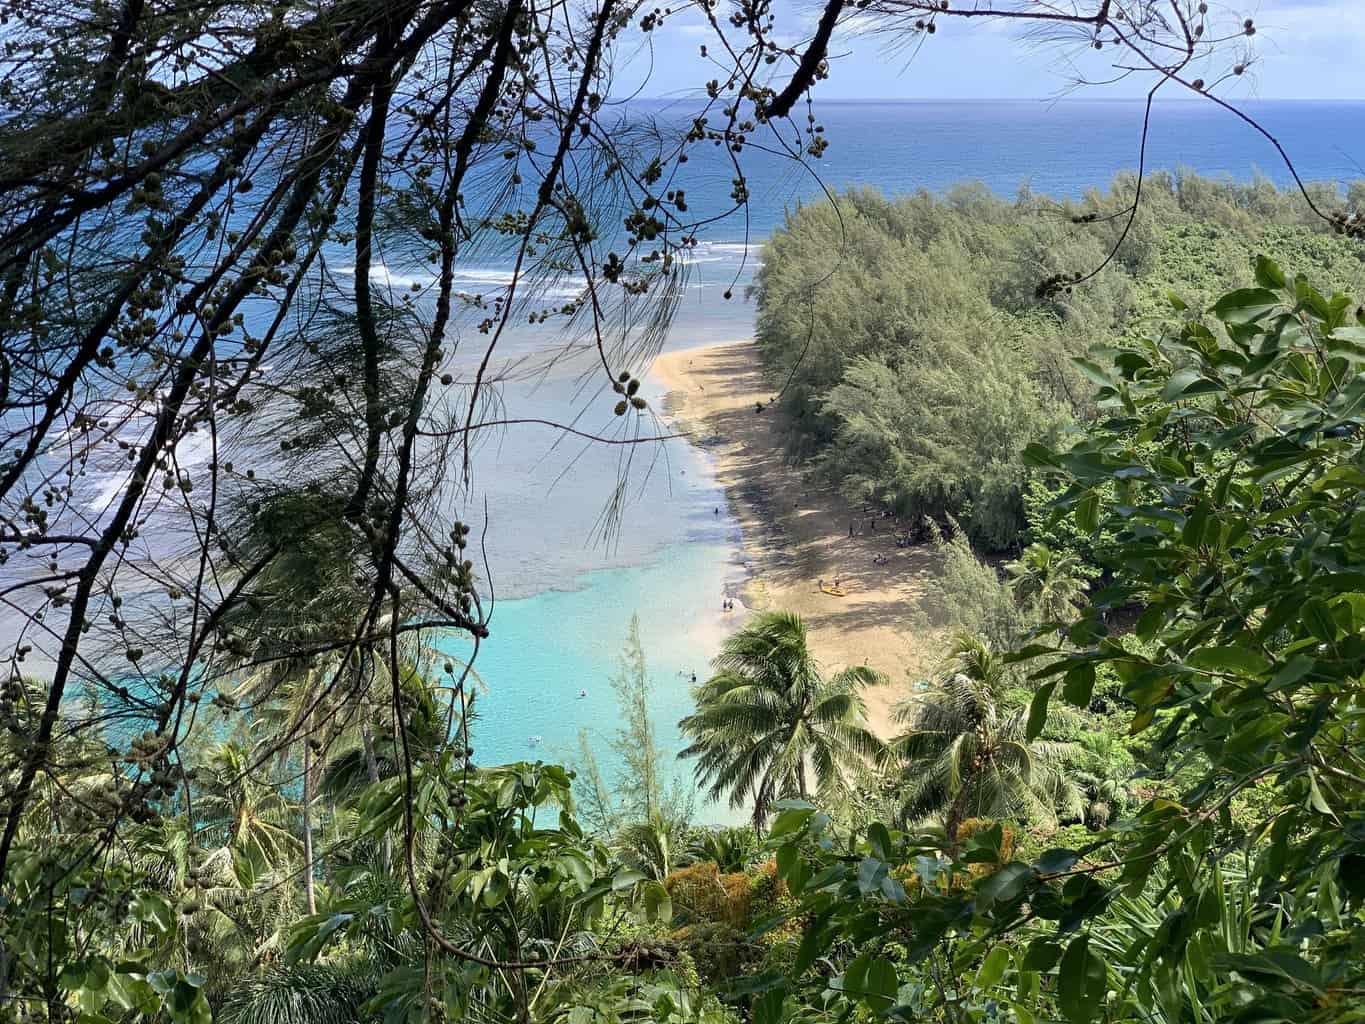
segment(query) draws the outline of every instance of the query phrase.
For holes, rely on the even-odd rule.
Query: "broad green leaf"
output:
[[[1106,986],[1106,975],[1103,962],[1089,949],[1089,935],[1083,934],[1076,937],[1068,946],[1060,961],[1057,991],[1059,1006],[1071,1024],[1088,1024],[1099,1012]]]
[[[1018,862],[1012,862],[1005,865],[999,870],[987,876],[979,882],[976,888],[977,902],[987,908],[997,902],[1007,902],[1017,899],[1024,891],[1027,885],[1034,877],[1034,873],[1028,865]]]
[[[1213,314],[1226,323],[1235,324],[1243,324],[1256,321],[1281,305],[1281,299],[1276,293],[1265,288],[1246,288],[1236,290],[1221,297],[1212,308]]]
[[[1069,669],[1063,679],[1063,696],[1068,703],[1082,709],[1088,707],[1092,698],[1095,681],[1095,669],[1092,663],[1087,662]]]
[[[1280,947],[1272,947],[1248,954],[1228,953],[1220,954],[1214,957],[1214,966],[1221,971],[1235,971],[1243,975],[1272,977],[1286,980],[1300,987],[1319,995],[1324,991],[1324,983],[1319,972],[1292,949]]]
[[[874,822],[868,829],[867,837],[869,847],[873,855],[882,860],[887,861],[892,860],[893,853],[890,835],[885,825],[879,822]]]
[[[1093,491],[1089,491],[1077,502],[1075,510],[1075,518],[1078,529],[1085,534],[1092,534],[1098,529],[1099,519],[1099,495]]]
[[[148,891],[139,893],[134,899],[131,909],[134,920],[154,926],[158,930],[163,932],[171,930],[174,923],[174,911],[168,899],[160,894]]]
[[[1062,947],[1049,938],[1037,938],[1030,943],[1024,956],[1023,965],[1023,970],[1044,973],[1050,971],[1057,963],[1062,953]]]
[[[1026,727],[1026,738],[1031,741],[1039,736],[1046,724],[1048,705],[1051,695],[1057,684],[1055,679],[1043,684],[1035,693],[1031,701]]]
[[[638,883],[645,880],[647,876],[643,872],[633,869],[623,868],[612,877],[612,889],[618,892],[629,889]]]
[[[975,983],[978,989],[985,990],[999,984],[1010,961],[1010,949],[1002,943],[995,946],[986,956],[977,972]]]
[[[1246,647],[1234,646],[1208,646],[1195,651],[1186,660],[1191,667],[1208,671],[1247,675],[1259,675],[1264,673],[1270,668],[1270,664],[1263,655]]]
[[[642,887],[642,900],[647,919],[651,921],[666,924],[672,919],[672,902],[668,891],[660,882],[652,881]]]
[[[1300,616],[1304,625],[1312,635],[1327,643],[1335,641],[1338,630],[1338,626],[1330,608],[1319,598],[1310,598],[1301,605]]]
[[[786,990],[782,987],[777,987],[765,992],[755,998],[752,1005],[752,1014],[753,1024],[779,1024],[786,1019],[785,1007],[786,997]]]
[[[801,830],[815,813],[815,808],[811,805],[803,806],[788,806],[781,810],[770,831],[770,837],[775,838]]]
[[[863,977],[863,1000],[870,1010],[878,1014],[884,1013],[894,1005],[899,987],[899,979],[894,966],[888,959],[878,957],[870,961]]]
[[[1223,390],[1223,386],[1215,381],[1208,379],[1199,371],[1193,368],[1184,368],[1172,374],[1168,380],[1162,394],[1163,399],[1169,401],[1197,396],[1215,391]]]
[[[1069,871],[1080,859],[1080,854],[1074,850],[1062,848],[1052,848],[1043,852],[1034,863],[1035,870],[1044,875],[1050,875]]]
[[[882,880],[889,871],[889,864],[874,857],[864,858],[860,863],[857,874],[857,883],[859,890],[864,896],[880,890]]]
[[[1264,255],[1257,255],[1255,269],[1255,277],[1258,284],[1267,289],[1281,289],[1287,287],[1287,280],[1283,271],[1277,263]]]

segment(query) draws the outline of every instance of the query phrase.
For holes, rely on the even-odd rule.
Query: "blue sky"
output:
[[[1074,76],[1073,66],[1096,80],[1110,76],[1113,51],[1096,52],[1074,46],[1044,45],[1025,39],[1007,23],[946,19],[916,52],[893,46],[889,37],[843,30],[836,35],[832,78],[817,87],[816,98],[1045,98],[1064,94]],[[1257,0],[1219,4],[1213,0],[1214,14],[1236,26],[1247,15],[1255,19],[1257,59],[1251,72],[1221,92],[1226,98],[1365,99],[1365,0]],[[643,96],[686,96],[715,74],[714,66],[699,56],[699,44],[715,41],[710,29],[696,12],[688,10],[670,18],[662,29],[652,33],[652,46],[635,54],[617,80],[617,94],[639,87]],[[803,42],[820,10],[819,0],[776,0],[779,26],[791,26],[780,42]],[[1151,80],[1135,78],[1117,85],[1085,88],[1074,95],[1117,97],[1141,95]],[[639,86],[652,63],[647,83]]]

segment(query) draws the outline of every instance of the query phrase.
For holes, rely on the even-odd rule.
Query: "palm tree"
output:
[[[819,789],[827,792],[839,786],[883,747],[864,725],[863,688],[883,683],[886,677],[866,666],[850,668],[824,679],[808,647],[806,628],[799,616],[784,612],[765,613],[728,639],[713,664],[717,673],[695,690],[696,711],[679,724],[691,743],[679,756],[697,759],[695,775],[714,800],[726,795],[732,808],[752,800],[754,827],[761,829],[774,800],[809,796],[812,771]]]
[[[1074,752],[1069,744],[1026,738],[1026,708],[1010,706],[1006,701],[1004,664],[979,637],[964,635],[956,638],[936,690],[899,705],[896,717],[909,728],[888,746],[888,756],[900,760],[904,770],[901,817],[911,820],[942,813],[949,842],[955,845],[960,824],[970,817],[1055,821],[1059,807],[1078,817],[1083,807],[1079,790],[1062,769],[1062,762]]]
[[[199,785],[195,794],[195,809],[207,836],[221,839],[221,847],[235,862],[248,864],[254,872],[261,874],[287,865],[299,853],[299,841],[288,828],[295,809],[278,787],[260,779],[251,770],[252,752],[242,743],[227,740],[211,751],[206,766],[198,774]]]
[[[419,718],[424,735],[439,727],[438,715],[427,706],[434,700],[418,667],[435,654],[415,640],[403,638],[398,681],[393,680],[387,643],[360,636],[364,632],[380,636],[391,620],[386,612],[371,619],[372,593],[365,574],[368,540],[343,516],[344,498],[311,486],[267,497],[232,527],[240,554],[252,559],[269,556],[269,564],[258,574],[244,600],[223,622],[236,641],[239,679],[233,697],[251,706],[264,749],[277,751],[283,763],[293,748],[299,749],[301,796],[299,807],[303,860],[302,881],[307,912],[316,913],[314,804],[336,750],[348,751],[349,760],[363,764],[368,783],[380,781],[383,738],[396,688],[404,695],[409,713]]]
[[[1043,543],[1035,543],[1028,546],[1017,560],[1006,564],[1011,589],[1022,603],[1033,606],[1045,620],[1067,620],[1072,619],[1084,600],[1087,584],[1079,559],[1074,553],[1057,553]]]

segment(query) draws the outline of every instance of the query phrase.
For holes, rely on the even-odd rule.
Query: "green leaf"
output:
[[[1311,768],[1307,771],[1309,783],[1310,795],[1310,806],[1319,813],[1335,819],[1335,815],[1320,789],[1315,774]]]
[[[807,969],[827,950],[832,939],[829,929],[822,926],[810,925],[804,931],[791,972],[793,977],[797,977]]]
[[[857,874],[857,884],[861,894],[866,895],[880,890],[882,880],[889,871],[889,865],[883,861],[870,857],[864,859],[860,862]]]
[[[877,958],[870,961],[863,979],[863,1001],[873,1013],[883,1014],[894,1005],[899,986],[899,979],[894,966],[890,961],[883,958]]]
[[[1008,947],[1002,943],[995,946],[984,959],[976,975],[975,983],[978,989],[984,990],[994,987],[1002,980],[1006,968],[1010,960],[1010,952]]]
[[[874,822],[868,829],[867,837],[869,847],[874,856],[885,861],[892,861],[892,846],[889,833],[885,825],[879,822]]]
[[[1225,953],[1215,956],[1213,961],[1216,969],[1223,971],[1235,971],[1246,976],[1283,979],[1319,995],[1324,991],[1323,981],[1318,971],[1291,949],[1280,947],[1271,947],[1252,954]]]
[[[1075,519],[1078,529],[1085,534],[1093,534],[1098,529],[1099,519],[1099,495],[1094,491],[1088,491],[1077,503],[1075,509]]]
[[[997,822],[987,828],[974,832],[968,839],[963,849],[962,860],[966,863],[982,863],[997,864],[1001,862],[1004,837],[1004,831],[1001,823]]]
[[[1313,636],[1327,643],[1335,641],[1338,629],[1336,621],[1330,609],[1320,598],[1310,598],[1301,605],[1300,617],[1304,625]]]
[[[1028,865],[1018,862],[1012,862],[981,880],[976,887],[977,902],[986,908],[997,902],[1008,902],[1016,899],[1023,894],[1026,886],[1034,877],[1034,873]]]
[[[1073,939],[1061,958],[1057,990],[1059,1006],[1071,1024],[1087,1024],[1096,1016],[1104,996],[1106,981],[1105,965],[1088,947],[1088,935],[1082,934]]]
[[[1186,367],[1172,374],[1162,392],[1162,400],[1171,401],[1184,397],[1192,397],[1224,389],[1222,385],[1203,376],[1198,370]]]
[[[1042,732],[1047,720],[1048,705],[1051,695],[1057,684],[1055,679],[1041,685],[1032,698],[1026,725],[1026,739],[1031,741],[1037,738]]]
[[[633,869],[623,868],[613,876],[611,885],[613,890],[619,892],[629,889],[638,883],[645,880],[647,876],[643,872]]]
[[[1023,962],[1023,970],[1044,973],[1051,970],[1057,963],[1061,956],[1062,952],[1060,945],[1048,938],[1037,938],[1030,943],[1026,950]]]
[[[1242,324],[1254,322],[1281,305],[1280,297],[1266,288],[1246,288],[1236,290],[1221,297],[1214,305],[1212,311],[1222,322],[1233,324]]]
[[[1063,686],[1063,696],[1069,704],[1083,709],[1088,707],[1092,698],[1095,681],[1095,669],[1092,663],[1087,662],[1076,666],[1068,670],[1064,677]]]
[[[660,882],[652,881],[644,886],[642,890],[643,903],[647,919],[652,922],[667,924],[672,918],[672,904],[669,892]]]
[[[171,930],[174,923],[174,911],[169,901],[158,893],[143,891],[135,897],[131,907],[133,919],[139,922],[152,925],[158,930],[164,932]]]
[[[1114,381],[1111,373],[1089,359],[1074,356],[1072,362],[1089,380],[1103,388],[1114,388]]]
[[[1206,503],[1201,501],[1189,515],[1182,530],[1182,542],[1195,548],[1203,542],[1210,512],[1209,507]]]
[[[770,831],[770,838],[775,838],[801,830],[813,816],[816,810],[813,805],[806,804],[802,806],[785,806],[778,815]],[[792,801],[783,804],[796,803]]]
[[[1234,646],[1211,646],[1198,649],[1187,658],[1187,663],[1192,667],[1207,671],[1246,675],[1259,675],[1267,672],[1271,665],[1263,655],[1244,647]]]
[[[1292,686],[1313,672],[1317,664],[1313,659],[1301,654],[1293,656],[1272,678],[1270,685],[1271,692]]]
[[[1263,255],[1257,255],[1255,269],[1255,278],[1258,284],[1267,289],[1281,289],[1287,287],[1287,280],[1283,271],[1277,263]]]
[[[1034,864],[1035,870],[1041,874],[1048,875],[1069,871],[1080,859],[1080,854],[1074,850],[1063,848],[1050,848],[1042,853]]]
[[[785,1018],[785,1010],[786,992],[784,987],[777,987],[763,993],[755,998],[752,1005],[752,1017],[754,1024],[780,1024]]]
[[[1050,448],[1037,442],[1033,442],[1025,446],[1021,454],[1024,465],[1034,468],[1060,468],[1061,464],[1056,455]]]

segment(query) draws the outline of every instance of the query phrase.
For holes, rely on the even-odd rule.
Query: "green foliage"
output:
[[[1244,185],[1184,174],[1155,174],[1144,182],[1143,206],[1112,262],[1104,260],[1124,222],[1135,182],[1130,174],[1077,203],[1055,203],[1026,191],[1010,203],[974,187],[959,187],[941,199],[924,192],[889,200],[868,189],[849,192],[830,205],[800,207],[769,240],[755,289],[759,306],[757,339],[775,382],[781,382],[793,447],[855,502],[877,502],[912,519],[956,517],[974,543],[997,550],[1015,547],[1024,527],[1031,481],[1020,453],[1031,443],[1051,443],[1075,418],[1089,418],[1093,363],[1072,361],[1092,346],[1130,341],[1169,310],[1172,289],[1198,308],[1250,273],[1250,253],[1260,251],[1320,274],[1336,288],[1365,285],[1357,242],[1329,235],[1326,225],[1304,214],[1302,201],[1262,180]],[[1079,286],[1040,295],[1040,279],[1097,267],[1104,269]],[[1318,190],[1329,207],[1338,201]]]
[[[745,827],[724,827],[695,830],[687,845],[686,856],[694,862],[707,861],[714,863],[721,872],[743,871],[758,857],[759,838],[754,829]]]
[[[1008,650],[1038,624],[1037,610],[1021,602],[995,566],[978,555],[963,532],[955,529],[947,537],[936,530],[932,532],[934,547],[940,559],[938,571],[928,582],[920,613],[925,625],[932,628],[948,628],[951,632],[980,636],[995,650]],[[950,528],[956,524],[950,519]]]
[[[618,697],[623,723],[610,740],[611,749],[616,753],[622,765],[614,790],[620,800],[622,813],[633,820],[648,821],[656,817],[673,817],[665,813],[664,800],[663,756],[658,747],[650,714],[651,685],[640,639],[638,615],[633,615],[617,673],[611,681]]]
[[[984,1019],[1007,1007],[1020,1021],[1345,1022],[1359,1019],[1357,993],[1365,981],[1365,895],[1361,825],[1365,812],[1360,704],[1365,645],[1358,607],[1365,560],[1363,494],[1365,318],[1345,295],[1326,297],[1262,259],[1255,287],[1232,292],[1136,349],[1096,352],[1090,362],[1110,379],[1097,396],[1104,415],[1066,450],[1031,454],[1063,483],[1056,506],[1084,532],[1110,534],[1105,584],[1073,622],[1047,625],[1010,659],[1031,669],[1036,687],[1022,741],[1043,733],[1068,704],[1089,715],[1100,674],[1119,678],[1125,703],[1109,708],[1143,744],[1142,759],[1162,790],[1093,825],[1100,833],[1059,832],[1027,861],[1014,858],[987,830],[962,843],[874,824],[853,837],[833,835],[830,819],[805,806],[785,809],[771,830],[779,868],[810,924],[789,972],[758,987],[838,1017],[854,1010],[878,1018]],[[1112,732],[1098,731],[1067,759],[1089,768],[1087,799],[1111,800],[1132,762]],[[1134,611],[1137,641],[1115,635],[1109,625]],[[962,681],[995,675],[981,651]],[[824,978],[816,963],[834,963],[835,978]]]
[[[827,679],[822,676],[808,646],[805,626],[797,615],[773,611],[758,616],[727,640],[713,663],[717,673],[695,689],[697,709],[679,724],[691,743],[680,756],[697,759],[696,777],[715,800],[725,795],[733,808],[750,804],[755,824],[763,824],[775,800],[820,792],[828,797],[836,794],[881,746],[865,725],[862,689],[885,681],[876,671],[861,666],[846,669]]]
[[[941,815],[948,842],[957,843],[959,825],[967,818],[1007,819],[1026,822],[1055,822],[1059,813],[1080,816],[1080,795],[1062,765],[1073,752],[1067,745],[1027,736],[1027,708],[1011,705],[1005,691],[1006,666],[981,638],[963,635],[956,639],[943,670],[930,693],[910,697],[897,708],[897,720],[907,728],[888,748],[903,776],[901,822],[916,822],[931,814]]]

